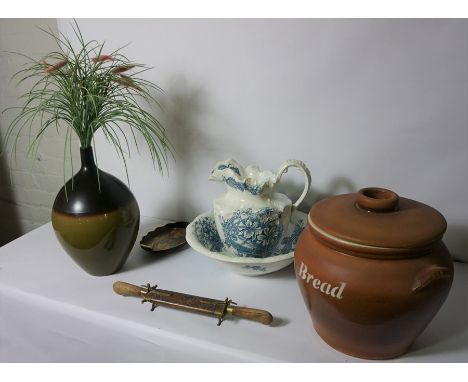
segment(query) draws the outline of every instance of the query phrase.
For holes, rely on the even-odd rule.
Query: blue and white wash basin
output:
[[[212,211],[201,214],[190,223],[186,229],[186,239],[190,246],[196,251],[206,256],[217,260],[230,270],[243,275],[254,276],[268,274],[279,270],[287,266],[293,262],[295,245],[299,236],[306,225],[307,221],[307,214],[296,210],[292,214],[288,230],[283,236],[274,252],[264,257],[244,257],[236,255],[230,249],[225,246],[221,240],[216,227]]]

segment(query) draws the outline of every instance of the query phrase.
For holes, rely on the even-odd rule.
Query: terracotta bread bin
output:
[[[453,279],[453,265],[448,250],[441,240],[446,228],[446,221],[438,211],[422,203],[401,197],[392,191],[380,188],[365,188],[356,193],[341,195],[322,200],[313,206],[308,217],[308,224],[299,238],[295,253],[295,272],[305,302],[317,332],[324,341],[337,350],[356,357],[371,359],[387,359],[396,357],[408,351],[415,339],[426,327],[440,308],[448,295]]]

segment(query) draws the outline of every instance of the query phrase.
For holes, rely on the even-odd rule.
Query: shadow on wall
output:
[[[452,225],[448,222],[448,227],[443,239],[444,242],[448,248],[453,258],[456,260],[464,262],[468,262],[468,227],[461,225]]]
[[[357,192],[358,190],[355,184],[349,178],[343,177],[335,177],[330,182],[326,188],[322,190],[317,190],[312,181],[312,187],[304,201],[299,207],[300,211],[308,213],[313,204],[327,197],[340,194]],[[447,231],[442,239],[448,248],[454,260],[460,261],[468,263],[468,226],[452,224],[448,223]],[[286,194],[294,201],[298,199],[303,189],[303,184],[299,182],[295,182],[288,180],[282,180],[277,187],[277,191]]]
[[[20,222],[19,221],[19,216],[12,188],[8,166],[6,164],[5,155],[0,155],[0,246],[1,246],[15,239],[23,234]],[[3,148],[2,141],[0,135],[0,153]]]
[[[203,85],[191,82],[182,75],[174,77],[167,90],[167,101],[165,107],[168,131],[176,150],[176,169],[170,176],[174,176],[176,185],[174,192],[169,195],[164,209],[158,210],[158,216],[190,221],[199,213],[190,197],[188,190],[195,186],[194,177],[200,164],[214,163],[235,153],[237,157],[245,157],[244,149],[236,139],[234,135],[228,137],[219,135],[220,131],[209,127],[217,125],[222,118],[212,105],[214,105]],[[357,192],[358,187],[351,179],[343,176],[334,177],[325,188],[319,189],[315,186],[312,171],[312,187],[304,201],[298,209],[307,213],[315,202],[333,195]],[[448,228],[444,237],[444,241],[453,257],[460,261],[468,262],[468,226],[454,225],[449,223]],[[298,199],[303,190],[302,180],[294,181],[284,177],[277,187],[277,191],[286,194],[294,201]],[[229,147],[220,147],[216,142],[229,142]],[[230,121],[222,121],[223,125],[228,125]]]
[[[299,207],[298,209],[303,212],[308,213],[313,204],[327,197],[344,193],[349,193],[356,192],[356,185],[348,178],[342,176],[333,178],[325,189],[319,190],[315,187],[312,179],[312,185],[310,190],[306,197]],[[302,192],[304,187],[304,184],[300,182],[295,182],[285,179],[278,184],[276,191],[288,195],[293,202],[298,199]]]
[[[214,128],[222,117],[211,105],[213,105],[207,93],[202,85],[192,83],[183,76],[175,76],[166,92],[167,96],[165,107],[168,131],[171,141],[175,148],[176,168],[172,175],[177,185],[164,210],[158,212],[158,216],[176,216],[180,219],[184,220],[193,218],[199,213],[190,198],[190,194],[187,190],[194,186],[193,178],[199,168],[199,164],[203,165],[207,162],[215,163],[225,156],[226,148],[221,148],[215,142],[227,141],[226,137],[222,136],[220,130]],[[239,152],[243,149],[237,143],[234,137],[229,137],[230,150]],[[228,125],[228,121],[223,121]]]

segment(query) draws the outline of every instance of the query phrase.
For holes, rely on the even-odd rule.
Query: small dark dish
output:
[[[170,223],[163,226],[159,227],[145,235],[140,242],[140,246],[145,250],[152,252],[160,252],[172,250],[184,246],[186,243],[186,228],[189,223],[187,222],[177,222],[173,223]]]

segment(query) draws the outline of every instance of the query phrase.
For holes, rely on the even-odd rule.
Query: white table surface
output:
[[[104,277],[89,276],[68,257],[58,243],[49,223],[0,248],[0,361],[7,362],[264,362],[352,362],[361,360],[341,354],[328,346],[315,333],[295,280],[292,265],[276,273],[257,277],[247,277],[230,273],[214,260],[205,257],[189,248],[167,255],[159,255],[145,252],[136,245],[123,269],[117,274]],[[410,352],[396,360],[400,362],[468,362],[468,264],[456,263],[454,284],[447,300],[439,313],[417,341]],[[148,304],[143,305],[135,298],[118,296],[112,290],[112,283],[118,280],[139,284],[149,282],[158,284],[161,288],[221,299],[229,297],[241,305],[269,310],[276,319],[272,327],[245,320],[226,320],[219,328],[215,318],[158,307],[152,314]],[[164,222],[148,218],[142,218],[138,242],[142,236]]]

